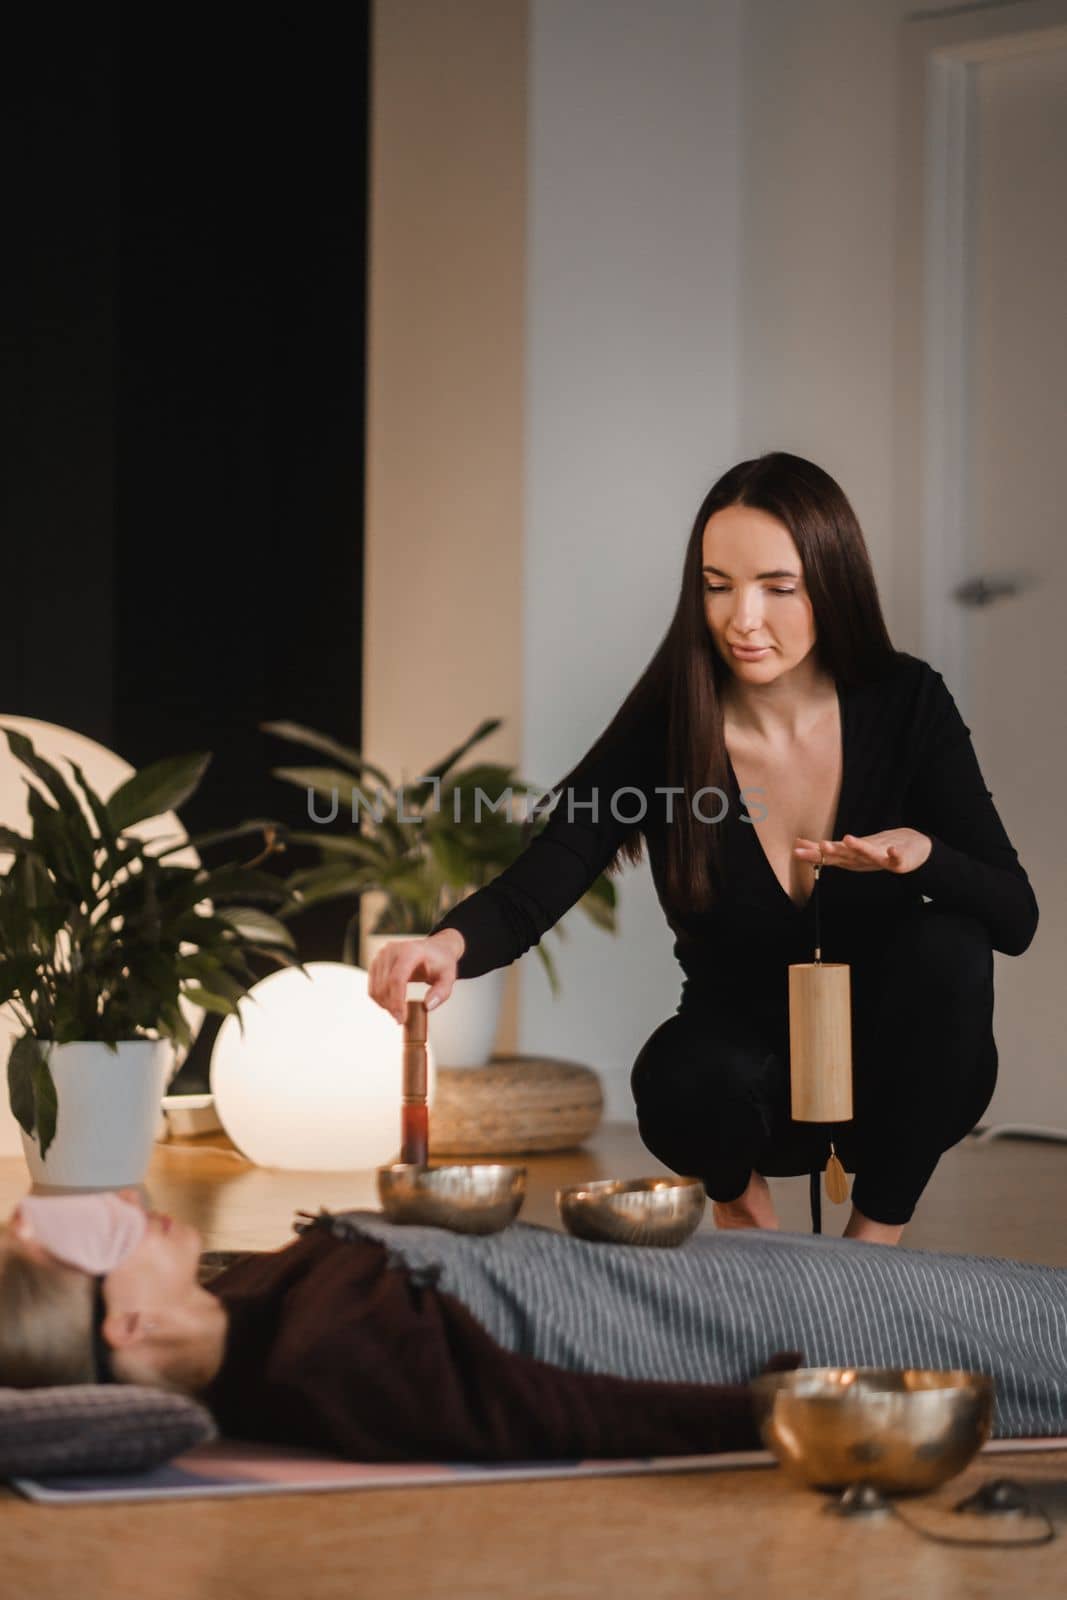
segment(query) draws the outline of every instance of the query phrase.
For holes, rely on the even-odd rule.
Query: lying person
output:
[[[1067,1433],[1067,1270],[782,1232],[701,1232],[674,1250],[587,1243],[550,1229],[520,1224],[486,1238],[391,1224],[377,1212],[324,1213],[297,1224],[299,1237],[276,1251],[245,1256],[205,1285],[199,1282],[200,1237],[195,1229],[114,1194],[24,1200],[0,1235],[0,1385],[114,1381],[176,1388],[205,1402],[225,1436],[299,1446],[361,1460],[512,1460],[698,1454],[760,1447],[748,1381],[759,1371],[798,1365],[924,1366],[990,1372],[996,1380],[996,1437]]]

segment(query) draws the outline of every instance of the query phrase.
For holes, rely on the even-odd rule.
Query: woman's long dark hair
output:
[[[895,653],[883,617],[868,550],[855,513],[836,480],[812,462],[778,450],[738,463],[719,478],[699,506],[686,547],[679,600],[663,641],[606,729],[554,790],[581,786],[587,767],[611,750],[636,748],[655,718],[665,731],[664,784],[684,789],[666,833],[664,898],[668,909],[678,912],[706,910],[715,899],[720,867],[720,831],[694,815],[690,797],[707,784],[730,793],[720,688],[730,670],[714,646],[705,616],[702,550],[705,525],[715,512],[733,505],[754,507],[775,517],[789,530],[798,551],[813,611],[816,659],[843,688],[878,676]],[[643,856],[646,826],[639,821],[624,839],[605,870],[616,874],[627,860],[636,865]]]

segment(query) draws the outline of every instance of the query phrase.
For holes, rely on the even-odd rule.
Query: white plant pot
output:
[[[428,1034],[437,1067],[473,1067],[487,1065],[491,1059],[499,1026],[507,968],[501,968],[475,978],[456,981],[448,999],[428,1014]],[[363,937],[363,965],[368,969],[380,949],[387,944],[418,937],[410,934],[378,934]],[[429,988],[428,983],[411,981],[407,989],[408,998],[424,998]]]
[[[57,1093],[57,1132],[42,1161],[37,1140],[19,1130],[32,1181],[42,1187],[70,1190],[109,1189],[142,1184],[159,1126],[161,1102],[174,1052],[167,1040],[120,1040],[114,1054],[105,1043],[90,1041],[45,1045]]]

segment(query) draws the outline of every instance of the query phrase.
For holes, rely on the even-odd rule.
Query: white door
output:
[[[994,1028],[1000,1057],[999,1085],[982,1121],[988,1128],[1029,1126],[1067,1135],[1067,882],[1060,799],[1067,786],[1067,506],[1061,467],[1067,453],[1067,0],[1018,0],[1014,5],[947,8],[908,16],[901,25],[898,173],[895,536],[894,592],[900,628],[944,675],[971,733],[988,787],[1037,893],[1041,921],[1031,947],[1019,958],[996,953]]]
[[[970,113],[971,171],[970,375],[966,424],[967,579],[979,585],[963,608],[962,649],[969,723],[990,789],[1037,894],[1041,919],[1033,944],[1020,959],[996,954],[995,1028],[1001,1063],[998,1088],[984,1122],[1067,1126],[1067,843],[1063,837],[1067,788],[1067,211],[1067,41],[974,62]]]

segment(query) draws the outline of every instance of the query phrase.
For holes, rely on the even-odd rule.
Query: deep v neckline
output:
[[[837,680],[835,686],[839,710],[839,730],[841,761],[841,772],[837,806],[830,836],[834,840],[840,840],[844,821],[850,768],[849,756],[848,695]],[[810,909],[814,895],[814,886],[803,903],[797,902],[780,881],[765,851],[754,825],[750,822],[748,826],[758,855],[778,895],[795,914],[803,915]],[[740,801],[740,785],[727,749],[726,759],[734,790]]]

